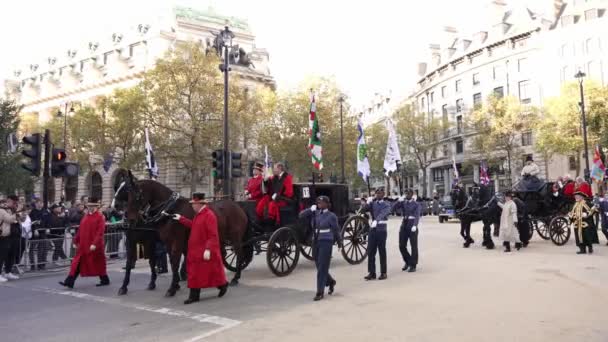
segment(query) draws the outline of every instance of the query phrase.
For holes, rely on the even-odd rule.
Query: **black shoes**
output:
[[[73,289],[74,284],[69,282],[68,280],[64,280],[66,281],[59,282],[59,284],[70,289]]]
[[[197,302],[201,299],[198,298],[188,298],[185,302],[184,300],[184,304],[187,305],[192,303]]]
[[[517,243],[516,242],[515,247],[518,251],[522,248],[522,244],[521,243]]]
[[[416,266],[410,266],[409,270],[407,271],[410,273],[416,272]]]
[[[314,301],[318,301],[324,298],[323,294],[321,293],[317,293],[315,297],[313,299]]]
[[[588,246],[588,252],[589,254],[593,254],[593,247],[592,246]]]
[[[373,274],[371,273],[369,274],[363,278],[367,281],[374,280],[376,279],[376,274]]]
[[[334,280],[333,282],[329,284],[329,287],[328,294],[331,295],[334,293],[335,286],[337,282]]]
[[[378,280],[383,280],[387,279],[387,274],[385,273],[381,273],[380,278],[379,276]]]
[[[220,298],[224,296],[227,292],[228,288],[228,283],[226,283],[226,284],[218,288],[219,290],[218,297]]]
[[[100,283],[96,284],[97,287],[103,286],[107,286],[110,285],[110,281],[108,276],[107,275],[105,276],[100,276]]]
[[[402,271],[407,271],[409,267],[408,264],[406,264],[402,267]]]

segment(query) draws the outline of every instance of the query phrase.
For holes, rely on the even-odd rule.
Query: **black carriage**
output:
[[[287,206],[280,209],[281,226],[277,228],[274,224],[259,222],[255,211],[256,201],[243,201],[237,202],[245,211],[249,219],[248,232],[243,242],[244,258],[241,268],[245,269],[253,259],[253,255],[266,252],[266,260],[271,271],[277,276],[287,276],[296,268],[301,254],[305,259],[313,260],[312,251],[313,231],[307,219],[299,219],[298,213],[311,206],[317,196],[324,195],[330,198],[332,205],[332,210],[337,216],[342,229],[344,244],[342,254],[346,261],[353,265],[363,262],[367,256],[367,233],[369,229],[368,221],[360,215],[351,215],[347,185],[322,183],[318,184],[306,183],[294,183],[294,197]],[[231,271],[236,272],[237,256],[229,242],[223,246],[224,262],[225,267]]]
[[[535,230],[543,240],[551,240],[554,244],[561,246],[567,243],[571,234],[569,221],[567,215],[573,204],[573,200],[565,197],[561,193],[556,197],[552,195],[554,182],[546,182],[537,191],[532,191],[514,190],[516,197],[520,199],[524,202],[531,227],[531,233]]]

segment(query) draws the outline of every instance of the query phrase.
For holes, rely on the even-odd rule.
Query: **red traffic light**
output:
[[[62,162],[66,161],[67,157],[67,155],[64,149],[53,149],[52,152],[52,156],[53,162]]]

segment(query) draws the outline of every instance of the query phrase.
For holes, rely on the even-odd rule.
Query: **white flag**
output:
[[[397,170],[397,163],[401,163],[401,158],[395,130],[394,125],[391,119],[387,119],[386,122],[387,129],[389,133],[386,153],[384,163],[385,174],[388,176],[389,172],[393,172]]]
[[[146,160],[147,168],[150,173],[151,178],[154,177],[158,177],[158,167],[155,160],[153,150],[150,142],[149,137],[148,129],[146,127],[145,132],[145,142]]]
[[[357,170],[359,175],[366,181],[367,181],[370,175],[371,171],[367,153],[367,147],[364,134],[362,123],[360,118],[358,125],[359,137],[357,143]]]

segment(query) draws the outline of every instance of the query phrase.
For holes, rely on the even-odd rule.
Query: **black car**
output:
[[[454,219],[456,218],[455,213],[455,208],[451,202],[451,198],[449,196],[445,196],[440,202],[440,204],[439,223],[443,223],[448,221],[450,219]]]

